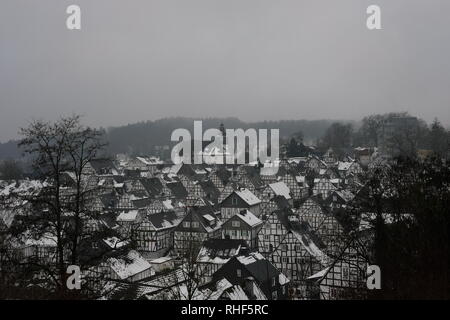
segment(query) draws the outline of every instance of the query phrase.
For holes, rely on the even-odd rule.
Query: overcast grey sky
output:
[[[437,116],[444,124],[450,124],[450,0],[141,0],[1,0],[0,8],[0,142],[17,137],[18,128],[33,118],[53,119],[73,112],[84,114],[87,124],[95,126],[110,126],[171,116],[207,117],[212,116],[235,116],[245,120],[310,119],[358,119],[368,114],[395,111],[407,111],[428,121]],[[66,6],[77,3],[82,9],[82,31],[66,30]],[[369,31],[366,27],[366,7],[377,3],[382,9],[382,31]]]

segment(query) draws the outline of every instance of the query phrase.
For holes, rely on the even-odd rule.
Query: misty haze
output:
[[[164,308],[164,316],[270,315],[303,312],[302,300],[449,300],[449,295],[450,111],[450,2],[446,0],[75,0],[1,0],[0,13],[0,300],[145,300],[150,314]],[[291,300],[278,310],[274,300]],[[251,304],[233,304],[238,300],[252,300]],[[169,307],[159,301],[175,301]]]

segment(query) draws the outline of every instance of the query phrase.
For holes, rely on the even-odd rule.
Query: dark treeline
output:
[[[171,145],[170,139],[172,131],[178,128],[185,128],[193,132],[193,120],[203,120],[203,130],[211,128],[218,128],[222,122],[226,128],[234,129],[241,128],[246,129],[250,128],[261,129],[280,129],[280,137],[286,139],[297,132],[301,129],[306,141],[315,141],[323,135],[332,122],[331,120],[293,120],[250,122],[245,122],[235,118],[215,118],[199,119],[179,117],[168,118],[151,121],[145,121],[106,129],[107,139],[109,143],[108,150],[111,154],[123,153],[136,154],[151,154],[154,150],[155,146]],[[17,146],[17,141],[10,141],[5,143],[0,143],[0,159],[20,159],[22,155],[20,150]]]
[[[291,156],[296,156],[295,144],[313,144],[323,150],[332,147],[338,153],[357,146],[372,147],[379,147],[379,130],[385,122],[393,117],[409,115],[405,113],[390,113],[388,114],[377,114],[368,116],[359,121],[303,120],[292,120],[249,122],[245,122],[235,118],[213,118],[201,119],[203,123],[203,130],[211,128],[218,128],[222,122],[226,128],[234,129],[241,128],[246,129],[250,128],[261,129],[279,129],[282,142],[290,142],[293,150]],[[193,132],[194,118],[175,117],[177,118],[167,118],[154,121],[145,121],[118,127],[112,127],[105,130],[108,145],[107,152],[111,154],[126,153],[133,155],[147,155],[155,153],[155,147],[172,145],[170,138],[173,131],[178,128],[185,128]],[[431,125],[418,118],[418,126],[413,138],[415,146],[420,149],[438,150],[442,153],[448,150],[450,133],[437,119]],[[17,145],[17,141],[9,141],[0,145],[0,159],[18,159],[23,156]]]
[[[367,147],[371,148],[388,147],[397,149],[395,155],[411,156],[416,155],[418,150],[425,150],[441,156],[447,156],[450,148],[450,131],[441,124],[437,118],[432,123],[428,124],[423,120],[412,117],[407,113],[388,113],[386,114],[377,114],[364,117],[356,127],[353,123],[337,122],[332,123],[317,142],[316,146],[322,152],[330,148],[338,155],[343,155],[348,154],[351,148],[360,147]],[[302,130],[291,137],[288,146],[288,156],[296,156],[301,154],[303,138]],[[411,120],[413,122],[403,123],[402,119]],[[388,131],[388,134],[383,135],[383,131]],[[401,119],[395,123],[396,119]]]
[[[211,128],[218,128],[222,122],[225,128],[232,129],[236,129],[240,128],[245,129],[251,128],[258,129],[280,129],[280,138],[286,139],[301,130],[304,136],[307,141],[314,141],[321,137],[333,121],[327,120],[293,120],[250,122],[245,122],[235,118],[209,118],[205,119],[183,118],[170,118],[153,121],[142,122],[108,129],[109,150],[112,154],[119,153],[142,154],[151,154],[155,146],[171,145],[170,136],[175,129],[182,128],[188,129],[193,134],[193,126],[194,120],[202,120],[203,130]]]

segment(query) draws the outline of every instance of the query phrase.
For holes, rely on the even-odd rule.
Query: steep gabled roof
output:
[[[173,211],[165,211],[163,212],[155,213],[148,215],[147,214],[146,220],[148,221],[153,225],[155,229],[162,229],[175,227],[181,222],[182,218]]]
[[[287,200],[291,199],[290,190],[288,186],[283,182],[277,182],[275,183],[269,184],[269,187],[272,189],[276,196],[284,196]]]
[[[262,224],[263,223],[262,220],[261,220],[248,210],[244,210],[234,215],[237,217],[247,224],[248,226],[252,227],[252,228]],[[230,219],[234,217],[234,216],[230,218]]]
[[[238,196],[250,206],[256,205],[262,202],[261,201],[261,200],[249,190],[247,189],[240,189],[242,190],[238,190],[234,191]]]
[[[251,275],[259,283],[266,283],[275,277],[279,277],[281,273],[272,263],[265,258],[258,252],[250,252],[252,253],[232,258],[237,260]]]
[[[324,265],[328,264],[329,259],[323,251],[322,251],[325,247],[321,239],[315,233],[311,227],[308,222],[299,220],[298,216],[290,209],[276,210],[275,213],[278,219],[283,225],[287,231],[292,233],[298,241],[302,244],[306,251],[316,258],[320,262]]]
[[[120,258],[109,258],[107,261],[108,264],[113,270],[119,278],[123,280],[133,276],[139,273],[147,270],[151,268],[151,266],[136,250],[131,250],[127,255]]]
[[[198,262],[218,263],[222,264],[227,262],[231,258],[236,255],[240,253],[241,248],[248,248],[247,244],[244,240],[226,239],[209,239],[204,241],[202,247],[199,252],[197,259]]]
[[[168,187],[174,197],[179,200],[181,199],[185,199],[188,195],[188,193],[187,191],[181,182],[169,182],[171,183],[166,183],[167,189]]]
[[[154,178],[141,178],[140,181],[149,195],[153,197],[157,197],[161,193],[163,189],[163,185],[161,181],[157,178],[153,177]]]

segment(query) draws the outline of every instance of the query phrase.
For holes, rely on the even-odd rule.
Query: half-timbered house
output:
[[[325,253],[323,244],[313,231],[307,222],[299,220],[298,216],[290,209],[276,210],[268,216],[263,226],[258,235],[258,250],[265,256],[281,271],[291,280],[298,298],[307,298],[313,290],[307,280],[308,277],[323,269],[329,263],[329,259]]]
[[[259,216],[261,212],[260,211],[261,200],[253,194],[250,190],[246,189],[241,189],[239,190],[235,190],[227,197],[220,203],[220,207],[221,217],[224,220],[228,219],[243,210],[247,210],[251,211],[254,215]]]
[[[242,254],[241,250],[247,250],[247,244],[244,240],[226,239],[208,239],[203,242],[202,246],[199,251],[196,262],[197,266],[197,278],[200,280],[201,286],[211,281],[214,273],[233,257]]]
[[[238,240],[245,240],[248,244],[250,248],[255,249],[257,248],[258,240],[258,232],[261,227],[263,222],[261,220],[248,210],[242,210],[242,211],[234,215],[224,222],[222,226],[223,233],[223,237],[226,238]]]
[[[134,229],[132,238],[136,245],[136,249],[147,259],[152,258],[150,259],[158,258],[166,254],[173,246],[173,233],[175,229],[181,221],[183,217],[174,211],[161,211],[157,213],[149,213],[145,210],[140,210],[145,216],[139,224]]]
[[[202,242],[207,239],[212,238],[221,238],[221,222],[217,217],[216,213],[211,206],[203,206],[201,207],[190,207],[186,215],[181,222],[175,229],[174,234],[174,253],[181,256],[188,254],[188,255],[197,254]]]

